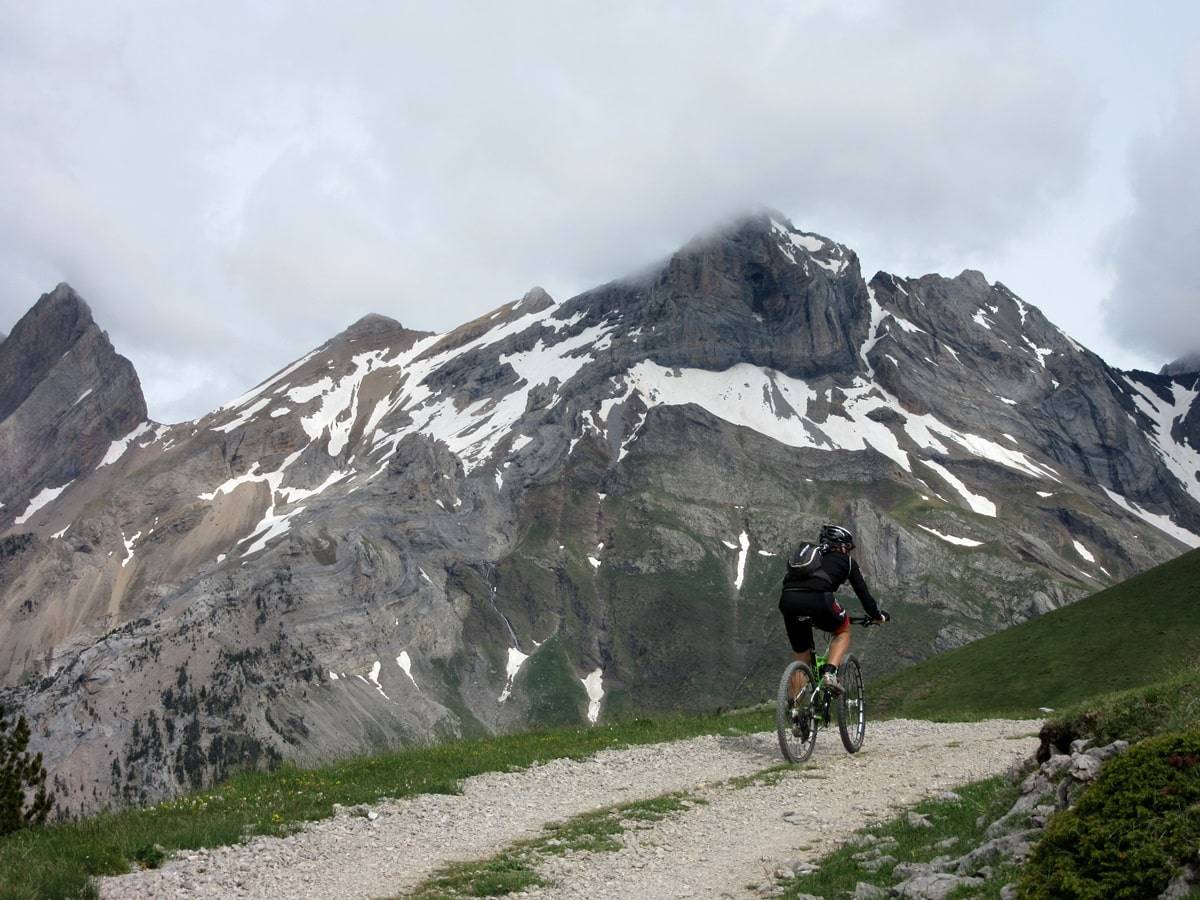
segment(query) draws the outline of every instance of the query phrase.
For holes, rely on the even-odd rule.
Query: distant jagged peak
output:
[[[65,365],[86,363],[85,368],[105,373],[130,391],[132,405],[145,411],[140,385],[129,361],[117,354],[107,336],[94,321],[91,308],[69,284],[63,282],[41,297],[14,326],[7,338],[0,342],[0,421],[12,413],[55,371]],[[84,359],[74,360],[68,354],[77,348]]]
[[[78,340],[89,327],[94,325],[92,311],[84,299],[66,282],[61,282],[51,291],[44,294],[15,325],[11,334],[13,338],[28,345],[48,341],[57,346],[66,347]]]
[[[1170,376],[1185,375],[1200,372],[1200,350],[1183,356],[1164,365],[1160,371],[1159,375]]]

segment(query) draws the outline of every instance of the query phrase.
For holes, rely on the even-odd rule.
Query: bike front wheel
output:
[[[849,655],[839,668],[838,676],[844,692],[839,699],[837,710],[838,725],[843,744],[848,752],[854,753],[861,749],[865,737],[867,712],[866,708],[864,684],[859,663],[855,655]]]
[[[803,662],[794,661],[785,669],[779,685],[777,700],[777,732],[781,751],[785,759],[793,763],[801,763],[808,759],[814,748],[817,731],[817,723],[814,706],[815,682],[811,668]]]

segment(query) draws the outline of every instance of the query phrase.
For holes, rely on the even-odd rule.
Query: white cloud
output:
[[[578,3],[387,5],[353,3],[268,6],[31,5],[3,13],[0,51],[0,329],[8,328],[41,291],[67,279],[92,303],[101,324],[144,374],[152,414],[168,419],[201,414],[370,310],[394,316],[412,327],[446,329],[541,282],[559,298],[637,268],[726,216],[761,203],[782,208],[804,226],[877,251],[865,265],[991,253],[1005,247],[1079,183],[1094,98],[1033,29],[1041,7],[991,3],[808,3],[604,5]]]
[[[1114,288],[1106,303],[1109,330],[1118,337],[1164,360],[1200,351],[1200,211],[1200,77],[1200,52],[1196,53],[1179,80],[1177,108],[1157,133],[1136,143],[1131,162],[1134,209],[1113,231],[1104,253],[1116,276]]]

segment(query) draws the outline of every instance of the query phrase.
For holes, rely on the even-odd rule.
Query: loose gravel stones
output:
[[[621,850],[609,853],[580,852],[547,858],[538,871],[554,885],[529,889],[517,896],[532,898],[727,897],[757,896],[750,886],[770,880],[777,869],[818,859],[857,829],[894,814],[897,809],[965,782],[1001,773],[1037,748],[1037,723],[999,720],[971,723],[935,723],[896,720],[870,725],[865,750],[851,757],[830,734],[817,743],[813,770],[796,768],[781,779],[737,785],[727,779],[756,772],[780,762],[774,734],[697,739],[602,752],[583,760],[556,760],[518,772],[485,774],[465,780],[462,795],[426,795],[374,805],[375,819],[344,811],[286,838],[256,838],[244,845],[184,853],[159,869],[97,880],[102,898],[189,897],[301,897],[350,898],[402,895],[446,862],[491,857],[515,840],[536,836],[544,824],[616,804],[686,789],[708,801],[623,835]]]

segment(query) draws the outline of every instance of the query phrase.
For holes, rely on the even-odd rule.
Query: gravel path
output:
[[[1033,752],[1039,722],[995,720],[964,725],[895,720],[872,725],[863,752],[847,756],[834,732],[822,734],[812,761],[817,767],[789,774],[777,784],[736,788],[720,783],[734,776],[751,774],[781,762],[774,734],[696,738],[683,741],[602,752],[581,761],[557,760],[519,772],[483,774],[464,781],[462,795],[423,795],[371,807],[377,819],[341,814],[287,838],[256,838],[244,845],[183,853],[160,869],[98,880],[101,898],[188,897],[303,897],[348,898],[395,896],[413,887],[446,861],[489,858],[514,840],[537,835],[542,825],[593,809],[679,790],[691,790],[709,801],[627,835],[622,851],[602,854],[577,853],[548,859],[541,871],[557,882],[554,888],[531,889],[522,896],[541,898],[740,897],[784,863],[816,858],[862,825],[936,791],[1001,772]]]

